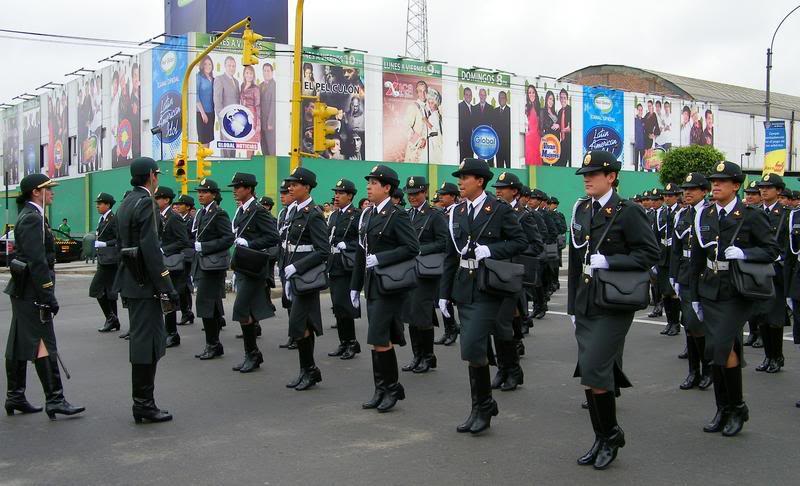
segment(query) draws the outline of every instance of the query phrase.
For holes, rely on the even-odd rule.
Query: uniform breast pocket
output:
[[[600,244],[601,253],[611,254],[624,253],[626,248],[624,234],[620,229],[614,228],[609,231],[605,238]]]
[[[746,246],[751,244],[751,235],[748,233],[740,233],[736,238],[735,243],[734,241],[734,246]]]

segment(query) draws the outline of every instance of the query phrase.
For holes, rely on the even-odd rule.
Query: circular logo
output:
[[[220,114],[221,122],[221,127],[227,136],[234,140],[246,140],[250,138],[254,130],[253,122],[254,118],[253,114],[246,106],[236,104],[226,106]]]
[[[546,134],[541,138],[540,147],[541,156],[543,161],[544,162],[551,165],[555,164],[559,160],[561,153],[561,143],[558,137],[553,134]]]
[[[609,113],[613,108],[613,102],[610,97],[604,94],[598,94],[594,99],[594,104],[597,109],[602,113]]]
[[[118,126],[116,141],[119,154],[124,158],[127,158],[132,146],[132,125],[128,119],[122,119]]]
[[[617,160],[622,155],[623,147],[623,141],[621,135],[612,127],[605,125],[600,125],[590,128],[587,132],[584,139],[584,146],[587,151],[600,150],[611,152]]]
[[[160,60],[160,67],[163,72],[167,75],[171,74],[177,65],[177,55],[175,51],[170,50],[164,53]]]
[[[478,125],[473,131],[471,137],[471,148],[478,158],[486,160],[491,159],[496,155],[499,149],[499,138],[497,133],[491,126],[485,125]]]
[[[53,164],[56,170],[60,170],[63,163],[63,146],[61,140],[56,140],[54,148],[54,157]]]

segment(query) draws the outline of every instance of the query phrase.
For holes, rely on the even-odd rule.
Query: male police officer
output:
[[[656,210],[655,232],[656,238],[660,243],[660,254],[658,263],[653,269],[656,275],[658,294],[662,301],[663,308],[667,318],[667,327],[661,331],[661,335],[674,336],[679,335],[681,307],[678,298],[669,282],[669,271],[674,230],[674,217],[679,208],[678,197],[681,191],[677,184],[671,182],[666,184],[665,188],[661,191],[665,204]]]
[[[178,290],[181,300],[180,305],[181,315],[181,319],[177,324],[182,326],[194,323],[194,315],[192,311],[192,298],[193,286],[190,278],[192,264],[194,257],[194,234],[192,231],[194,219],[191,213],[195,206],[194,199],[190,196],[181,194],[173,204],[173,207],[179,216],[185,227],[191,244],[189,248],[184,248],[184,271],[187,278],[187,285]]]
[[[130,361],[132,365],[132,376],[133,416],[137,424],[144,420],[155,422],[169,421],[173,418],[168,412],[157,407],[154,400],[154,381],[158,360],[165,355],[165,328],[161,302],[168,299],[173,306],[179,305],[179,297],[173,286],[164,264],[158,236],[158,212],[152,196],[158,186],[158,175],[160,171],[156,162],[152,158],[143,157],[133,161],[130,167],[132,190],[120,206],[118,218],[119,243],[122,249],[122,265],[115,285],[119,288],[128,309],[130,324]]]
[[[105,333],[120,329],[120,323],[117,314],[117,294],[113,287],[119,261],[119,255],[117,245],[117,229],[116,218],[112,210],[115,200],[111,194],[101,192],[96,199],[97,212],[101,215],[96,230],[96,239],[94,244],[97,254],[97,268],[89,289],[89,296],[97,299],[105,317],[104,326],[97,331]],[[128,333],[119,336],[124,338]]]
[[[279,189],[280,202],[283,207],[278,215],[277,224],[280,240],[284,241],[289,227],[288,220],[290,216],[293,216],[295,210],[294,197],[289,193],[288,182],[285,180],[281,182]],[[284,262],[288,255],[285,249],[282,245],[279,250],[278,263],[278,268],[282,269],[285,265]],[[289,313],[291,308],[291,302],[286,296],[285,292],[281,292],[281,303],[283,308]],[[285,344],[278,345],[280,348],[291,349],[297,349],[297,342],[290,336]],[[281,271],[280,276],[283,286],[285,287],[286,282]]]

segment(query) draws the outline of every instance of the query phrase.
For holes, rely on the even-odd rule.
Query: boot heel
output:
[[[15,411],[13,407],[9,406],[5,406],[5,409],[8,416],[13,416]]]
[[[143,418],[140,416],[134,415],[134,420],[136,424],[142,424],[143,422]]]
[[[56,419],[56,413],[53,411],[48,410],[46,413],[48,417],[51,421],[55,421]]]

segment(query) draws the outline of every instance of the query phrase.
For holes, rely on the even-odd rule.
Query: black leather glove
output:
[[[44,300],[43,304],[49,306],[50,311],[54,317],[57,314],[60,308],[57,300],[54,294],[50,293]]]

